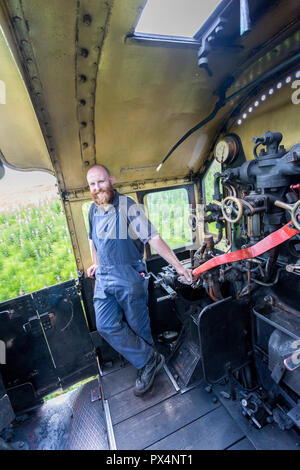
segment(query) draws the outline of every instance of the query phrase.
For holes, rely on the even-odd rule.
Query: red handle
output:
[[[217,266],[242,260],[250,258],[254,258],[262,254],[283,243],[299,233],[299,231],[295,229],[290,227],[291,221],[290,222],[278,230],[269,235],[265,238],[256,244],[250,247],[244,249],[238,250],[234,252],[223,254],[211,259],[193,270],[193,276],[198,276],[211,269]]]

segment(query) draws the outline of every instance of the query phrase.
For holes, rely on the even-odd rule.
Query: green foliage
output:
[[[191,228],[188,222],[188,218],[190,214],[190,210],[187,190],[182,188],[156,192],[148,194],[146,198],[146,206],[148,210],[149,218],[167,244],[172,248],[188,245],[192,244],[192,233]]]
[[[214,186],[214,174],[217,172],[221,172],[221,164],[219,163],[214,159],[208,170],[205,175],[204,179],[205,191],[205,196],[206,204],[210,204],[213,200]],[[208,231],[211,233],[217,233],[218,231],[216,227],[216,224],[217,223],[213,222],[208,224]]]
[[[76,276],[76,266],[72,250],[71,243],[60,199],[53,199],[36,205],[29,205],[14,212],[0,214],[0,302],[38,290],[51,285],[68,280]]]

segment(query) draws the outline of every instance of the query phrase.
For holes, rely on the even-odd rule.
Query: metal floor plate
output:
[[[228,450],[256,450],[255,448],[249,440],[249,439],[245,437],[245,438],[242,439],[235,444],[226,449]]]
[[[113,396],[128,389],[133,387],[136,379],[137,372],[135,368],[130,365],[126,365],[125,367],[121,368],[113,373],[107,374],[101,378],[103,386],[104,394],[105,399],[111,398]]]
[[[242,415],[239,400],[234,401],[224,398],[220,393],[225,386],[213,386],[213,392],[209,393],[205,390],[205,384],[201,383],[183,392],[175,387],[164,369],[158,374],[151,390],[142,397],[136,397],[133,392],[136,370],[133,366],[127,365],[113,371],[101,378],[106,399],[92,401],[92,392],[98,384],[97,380],[90,381],[79,388],[46,402],[38,409],[28,414],[27,419],[23,422],[14,422],[13,437],[9,443],[13,449],[64,450],[70,449],[91,450],[108,450],[110,443],[111,449],[124,450],[205,450],[296,449],[300,449],[300,437],[294,430],[282,431],[274,424],[269,424],[259,431]],[[104,413],[103,402],[107,405]]]
[[[148,448],[150,450],[223,450],[234,444],[239,440],[244,437],[244,433],[234,421],[223,407],[219,407],[203,416],[190,423]],[[194,388],[193,392],[200,392]]]
[[[81,387],[72,407],[73,411],[73,418],[71,422],[70,434],[65,448],[69,450],[105,450],[109,449],[104,411],[102,406],[102,402],[98,400],[93,402],[91,400],[91,391],[98,381],[94,380]]]
[[[213,397],[202,390],[196,388],[184,394],[178,393],[142,411],[128,419],[114,426],[114,430],[117,447],[119,449],[145,449],[158,441],[163,442],[165,437],[184,427],[197,418],[205,415],[221,405],[218,403],[213,403],[212,399]],[[181,446],[181,441],[179,440],[177,445]]]
[[[157,376],[151,390],[141,397],[136,397],[133,392],[133,388],[135,381],[131,382],[131,387],[115,395],[108,399],[113,426],[114,425],[121,422],[168,398],[177,393],[173,385],[163,369]],[[106,394],[104,385],[104,394]],[[135,378],[136,376],[136,369],[135,371]]]

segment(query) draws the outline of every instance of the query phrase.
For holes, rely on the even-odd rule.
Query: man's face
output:
[[[113,185],[112,187],[113,179],[109,177],[105,170],[101,168],[94,168],[89,171],[87,175],[87,179],[92,197],[95,203],[99,206],[111,203],[114,195]]]

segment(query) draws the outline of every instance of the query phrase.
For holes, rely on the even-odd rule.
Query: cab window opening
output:
[[[194,244],[192,229],[190,224],[189,217],[191,210],[192,202],[187,188],[183,187],[162,189],[144,194],[142,199],[147,215],[162,237],[172,249],[178,249]],[[150,246],[149,255],[151,256],[156,255],[154,251]]]
[[[0,301],[5,301],[75,278],[77,270],[73,253],[65,216],[61,201],[58,195],[55,178],[44,172],[33,172],[17,171],[6,168],[5,175],[0,183]]]
[[[207,205],[213,202],[214,186],[214,174],[221,171],[221,164],[214,159],[213,159],[207,170],[204,175],[203,180],[203,192],[206,206]],[[214,234],[215,236],[218,232],[216,225],[217,222],[205,223],[205,232],[209,234]]]

